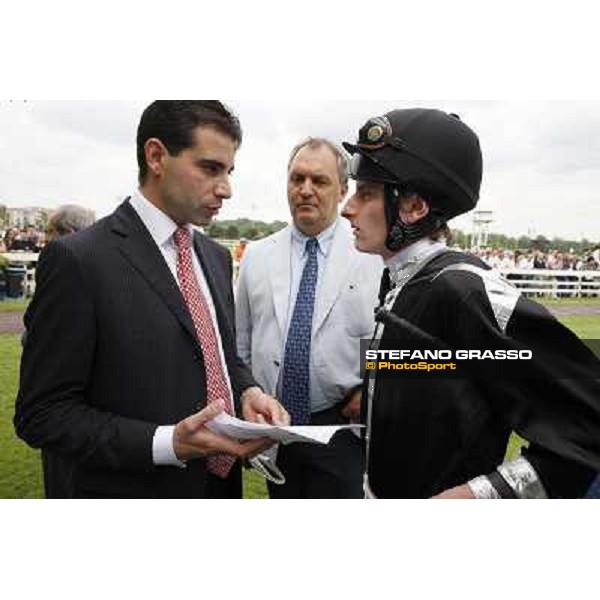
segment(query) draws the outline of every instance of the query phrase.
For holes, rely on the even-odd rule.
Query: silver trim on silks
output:
[[[529,461],[522,456],[513,461],[505,463],[496,469],[507,483],[515,492],[518,498],[523,499],[547,499],[548,496],[544,487],[535,470]]]
[[[434,280],[446,273],[452,271],[467,271],[480,276],[483,282],[487,296],[501,331],[505,333],[521,293],[522,292],[505,279],[498,272],[491,270],[487,270],[465,263],[458,263],[460,264],[451,265],[439,272],[434,278]]]
[[[390,278],[395,286],[387,295],[384,303],[383,308],[387,310],[392,310],[398,296],[402,290],[414,276],[418,274],[428,263],[438,256],[447,252],[447,247],[443,248],[426,256],[419,256],[412,260],[402,269],[398,269],[390,270]],[[368,488],[371,498],[377,498],[371,491],[368,482],[368,471],[370,452],[370,445],[372,422],[372,407],[374,396],[376,374],[376,370],[370,370],[366,376],[367,382],[367,419],[365,437],[366,455],[365,468],[367,472],[365,474],[365,493]],[[382,322],[378,322],[370,345],[369,350],[379,350],[380,343],[386,326]]]
[[[448,252],[447,245],[437,242],[438,249],[432,251],[431,246],[419,254],[410,259],[403,265],[396,264],[396,265],[389,267],[390,273],[390,280],[393,288],[402,287],[407,283],[407,280],[413,277],[415,273],[413,272],[416,266],[417,273],[427,264],[440,255]]]
[[[372,500],[377,499],[377,496],[375,495],[370,487],[369,480],[368,481],[368,476],[365,472],[363,482],[364,499],[368,500]]]
[[[485,476],[480,476],[466,483],[476,499],[501,499],[501,496],[491,483],[489,479]]]

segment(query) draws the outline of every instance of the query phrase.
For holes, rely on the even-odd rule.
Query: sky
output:
[[[233,197],[226,202],[219,219],[248,218],[268,221],[289,219],[286,197],[286,166],[291,148],[308,135],[327,137],[337,142],[354,141],[361,125],[369,118],[396,108],[423,106],[455,112],[479,134],[484,154],[484,176],[479,209],[492,210],[495,218],[490,230],[511,235],[525,235],[600,240],[600,219],[596,218],[600,192],[600,100],[523,100],[473,101],[424,98],[387,100],[310,100],[304,96],[300,99],[240,100],[228,97],[222,98],[239,115],[244,132],[244,143],[237,157],[233,182]],[[108,214],[136,187],[135,133],[141,112],[151,100],[101,101],[0,100],[0,154],[0,202],[10,207],[40,206],[52,208],[65,203],[79,203],[94,210],[99,218]],[[467,232],[472,229],[472,214],[453,221],[452,226]]]

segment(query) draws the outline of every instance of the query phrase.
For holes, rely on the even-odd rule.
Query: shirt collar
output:
[[[327,256],[340,218],[336,218],[333,224],[328,228],[316,236],[318,243],[319,251],[325,256]],[[306,242],[311,238],[300,231],[295,224],[292,224],[292,243],[303,255],[306,247]]]
[[[131,196],[130,203],[136,211],[151,235],[158,247],[162,247],[172,241],[172,237],[179,226],[169,217],[152,203],[137,189]]]
[[[418,263],[438,252],[444,250],[447,246],[445,242],[441,241],[432,240],[428,238],[424,238],[401,250],[389,259],[385,261],[386,266],[390,271],[390,275],[393,283],[397,283],[397,280],[401,273],[408,265]]]

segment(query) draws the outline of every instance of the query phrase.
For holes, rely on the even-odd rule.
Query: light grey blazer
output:
[[[312,337],[311,376],[316,377],[325,393],[328,404],[333,405],[342,400],[350,389],[361,383],[359,371],[361,338],[371,338],[374,328],[374,309],[377,304],[383,262],[381,257],[361,254],[356,250],[350,225],[340,217],[322,274],[315,302]],[[237,348],[239,356],[251,369],[256,380],[268,394],[275,395],[283,361],[284,342],[287,332],[290,289],[291,226],[280,232],[248,246],[241,266],[236,297]]]

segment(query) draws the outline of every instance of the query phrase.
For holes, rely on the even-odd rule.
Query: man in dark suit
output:
[[[265,439],[244,443],[212,433],[204,424],[223,410],[254,420],[288,424],[290,418],[277,401],[263,393],[236,355],[235,344],[231,257],[226,250],[192,229],[191,225],[207,226],[231,193],[229,178],[242,135],[238,119],[219,101],[155,101],[143,113],[136,137],[140,187],[113,214],[85,231],[55,241],[45,249],[38,264],[36,293],[24,320],[29,334],[21,363],[21,378],[14,423],[18,435],[33,447],[42,448],[50,457],[51,468],[61,473],[59,489],[46,488],[48,497],[142,497],[241,498],[241,473],[238,459],[250,456],[265,448]]]

